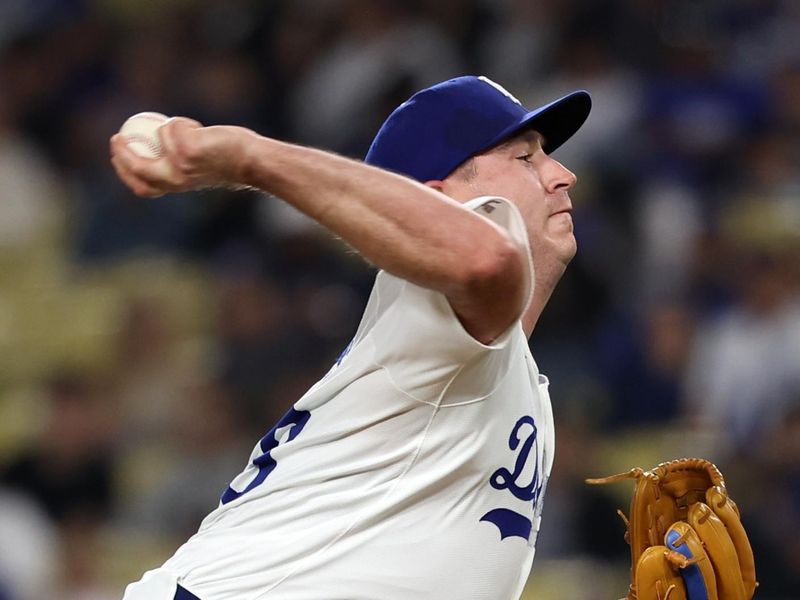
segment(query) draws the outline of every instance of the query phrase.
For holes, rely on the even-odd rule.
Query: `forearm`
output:
[[[262,189],[285,200],[339,236],[375,265],[412,282],[447,293],[454,292],[454,286],[464,285],[465,270],[475,266],[475,261],[490,260],[497,252],[507,252],[510,242],[504,231],[433,189],[403,177],[333,154],[252,135],[246,145],[243,183]]]
[[[526,250],[519,248],[506,231],[435,190],[411,180],[343,157],[266,138],[242,128],[226,126],[205,127],[179,116],[163,124],[157,131],[165,153],[156,160],[137,156],[119,133],[111,138],[111,160],[120,178],[139,196],[150,197],[219,185],[249,185],[279,196],[342,238],[373,264],[401,278],[445,294],[464,327],[479,341],[490,342],[517,319],[525,303],[529,268]]]

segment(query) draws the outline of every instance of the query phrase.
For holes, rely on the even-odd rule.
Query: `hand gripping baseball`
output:
[[[188,118],[176,117],[169,120],[156,131],[164,152],[157,158],[147,158],[140,156],[131,149],[122,135],[116,134],[111,139],[111,161],[119,177],[136,194],[143,197],[156,197],[171,192],[179,192],[241,183],[239,174],[243,170],[245,138],[252,133],[242,128],[229,126],[204,127],[199,123]]]

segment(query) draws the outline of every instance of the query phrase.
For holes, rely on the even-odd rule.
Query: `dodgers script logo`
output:
[[[523,416],[516,423],[507,442],[510,450],[517,451],[516,460],[512,471],[503,467],[496,470],[489,479],[490,485],[497,490],[507,490],[517,498],[533,504],[534,515],[540,512],[539,501],[543,493],[546,478],[540,476],[539,467],[540,448],[538,438],[538,430],[533,418],[529,416]],[[529,542],[533,525],[530,519],[516,511],[505,508],[497,508],[486,513],[480,520],[492,523],[498,527],[502,540],[508,537],[518,536]],[[527,484],[521,481],[529,456],[533,461],[533,473],[530,480]]]

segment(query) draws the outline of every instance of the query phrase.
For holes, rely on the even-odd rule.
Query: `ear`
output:
[[[444,182],[440,180],[429,180],[424,183],[425,186],[430,187],[444,194]]]

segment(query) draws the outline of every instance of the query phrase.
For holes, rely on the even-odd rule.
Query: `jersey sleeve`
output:
[[[442,293],[416,285],[381,271],[376,282],[377,300],[381,304],[380,315],[370,334],[375,363],[386,370],[394,386],[413,398],[423,402],[438,403],[456,376],[466,369],[473,372],[476,361],[485,361],[488,377],[474,391],[476,398],[491,391],[496,379],[502,376],[505,362],[497,354],[507,346],[515,331],[522,332],[519,318],[491,344],[483,344],[465,330],[447,299]],[[533,286],[533,271],[526,229],[518,209],[510,202],[502,198],[485,197],[472,200],[467,206],[506,229],[524,252],[529,266],[526,279],[527,299],[521,315],[530,303]]]

